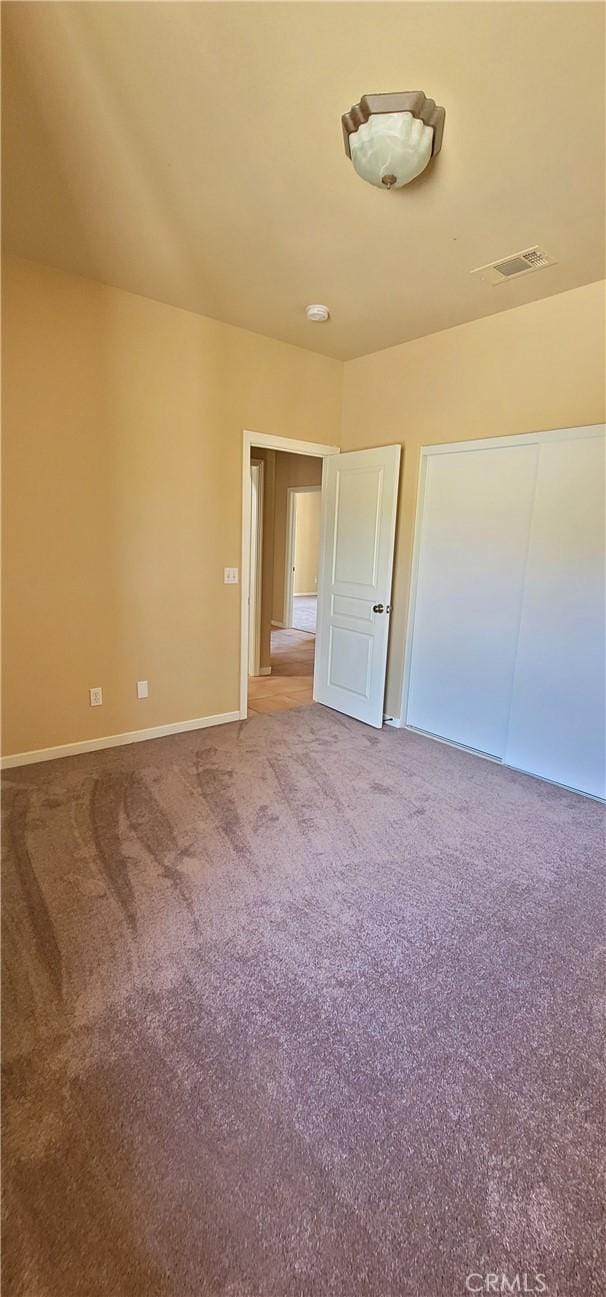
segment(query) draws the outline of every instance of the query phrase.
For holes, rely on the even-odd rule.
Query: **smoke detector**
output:
[[[324,322],[328,321],[330,314],[329,310],[325,305],[319,304],[311,304],[305,307],[306,318],[311,322]]]
[[[496,262],[474,269],[468,273],[479,276],[483,281],[494,286],[552,265],[557,264],[556,259],[537,246],[518,253]]]

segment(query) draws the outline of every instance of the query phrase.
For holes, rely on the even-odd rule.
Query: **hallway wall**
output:
[[[289,487],[321,485],[322,477],[322,458],[291,454],[284,452],[276,452],[276,488],[275,511],[273,603],[273,620],[281,624],[284,616],[287,504]]]
[[[321,491],[314,491],[300,493],[296,498],[296,513],[294,594],[316,594],[317,590],[320,540],[321,505]]]

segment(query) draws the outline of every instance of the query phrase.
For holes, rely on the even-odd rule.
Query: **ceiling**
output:
[[[604,275],[604,9],[600,3],[566,3],[62,3],[4,4],[4,239],[10,251],[344,360],[599,279]],[[358,179],[344,153],[339,116],[366,92],[421,89],[447,109],[442,152],[424,175],[401,191],[381,192]],[[469,275],[470,269],[536,244],[557,258],[559,264],[494,288]],[[331,322],[318,326],[305,321],[304,306],[317,300],[330,306]]]

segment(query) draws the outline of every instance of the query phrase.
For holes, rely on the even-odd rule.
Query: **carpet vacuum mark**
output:
[[[602,1291],[598,1250],[601,1119],[599,1024],[602,989],[597,960],[603,937],[604,809],[596,803],[404,731],[375,732],[316,705],[214,729],[15,770],[4,775],[4,1294],[9,1297],[440,1297],[466,1296],[466,1276],[544,1274],[549,1297],[589,1297]]]

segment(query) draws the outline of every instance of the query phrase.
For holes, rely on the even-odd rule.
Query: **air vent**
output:
[[[509,257],[472,270],[470,274],[479,275],[482,280],[494,286],[507,281],[546,267],[556,264],[556,259],[552,257],[543,250],[535,246],[525,251],[514,254]]]

